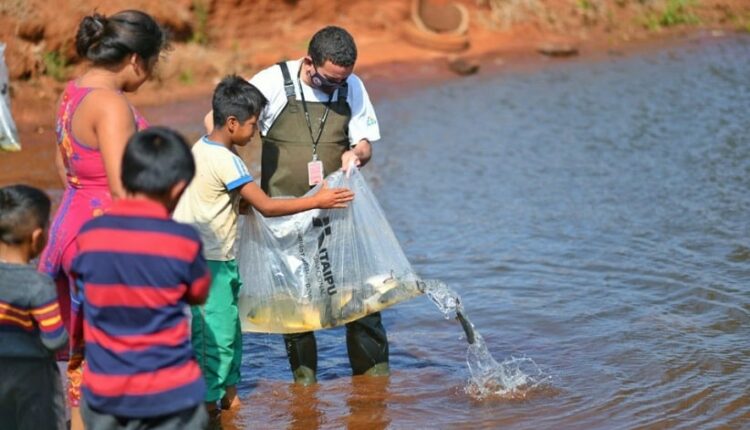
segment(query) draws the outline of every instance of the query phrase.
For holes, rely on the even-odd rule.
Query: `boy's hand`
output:
[[[244,199],[240,199],[238,211],[240,215],[247,215],[251,213],[252,205]]]
[[[347,208],[347,202],[352,201],[354,197],[354,193],[346,188],[329,188],[326,182],[324,181],[321,188],[314,196],[318,208],[324,209],[337,208]]]

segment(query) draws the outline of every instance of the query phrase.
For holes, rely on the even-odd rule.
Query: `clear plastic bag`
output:
[[[0,42],[0,93],[3,97],[0,97],[0,150],[11,151],[18,151],[21,149],[20,142],[16,126],[11,114],[10,105],[9,78],[9,73],[5,61],[4,56],[6,45]]]
[[[265,218],[254,210],[250,215],[241,217],[239,237],[238,263],[243,285],[240,295],[240,316],[243,331],[274,333],[294,333],[339,326],[423,293],[423,284],[416,275],[404,254],[380,206],[358,170],[353,168],[349,177],[339,170],[325,179],[330,187],[346,187],[354,191],[355,197],[347,209],[312,210],[290,216],[275,218]],[[307,194],[314,193],[320,185]]]

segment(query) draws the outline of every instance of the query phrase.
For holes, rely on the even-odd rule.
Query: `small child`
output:
[[[212,102],[214,127],[210,134],[200,139],[192,148],[197,164],[196,178],[186,191],[175,212],[175,219],[195,225],[200,232],[209,266],[213,279],[208,300],[204,306],[192,308],[192,341],[207,384],[206,405],[213,417],[218,416],[217,401],[224,410],[240,404],[236,394],[236,385],[240,379],[242,344],[238,306],[238,299],[241,283],[234,253],[240,204],[243,200],[265,216],[287,215],[315,208],[344,208],[353,198],[353,193],[346,189],[329,189],[325,185],[313,196],[294,199],[270,199],[254,181],[241,158],[236,153],[234,147],[247,145],[256,131],[258,117],[266,102],[259,90],[238,76],[228,76],[221,81],[215,90]]]
[[[199,235],[192,227],[172,221],[170,214],[195,173],[195,164],[186,141],[174,131],[160,127],[153,127],[132,135],[124,150],[121,177],[127,197],[114,202],[109,212],[85,223],[77,239],[79,250],[73,262],[72,271],[83,296],[85,359],[83,374],[81,412],[86,428],[93,429],[157,428],[190,429],[206,428],[209,419],[203,404],[205,385],[191,346],[186,306],[204,303],[207,296],[210,280]]]
[[[64,398],[59,370],[54,359],[53,352],[67,345],[68,337],[61,318],[55,285],[49,277],[36,271],[28,262],[39,255],[46,243],[51,201],[42,191],[22,184],[0,188],[0,424],[3,428],[18,429],[66,429]]]

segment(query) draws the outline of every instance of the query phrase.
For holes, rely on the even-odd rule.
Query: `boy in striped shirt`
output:
[[[153,127],[132,135],[123,154],[121,179],[127,193],[125,198],[114,202],[109,212],[86,223],[78,235],[79,252],[73,261],[72,270],[83,295],[85,362],[83,374],[81,412],[86,427],[92,429],[149,428],[172,429],[198,429],[207,427],[208,417],[203,404],[205,384],[191,346],[186,307],[205,302],[210,281],[199,235],[192,227],[172,221],[170,215],[180,196],[194,176],[195,166],[189,147],[180,135],[166,128]]]
[[[22,184],[0,188],[0,427],[15,429],[66,429],[64,402],[59,371],[54,359],[53,352],[67,345],[68,337],[62,322],[54,282],[45,274],[40,273],[27,263],[41,252],[46,242],[50,205],[50,200],[42,191]]]

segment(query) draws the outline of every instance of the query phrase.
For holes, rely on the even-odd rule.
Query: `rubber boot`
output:
[[[354,375],[366,374],[376,376],[387,376],[389,372],[388,360],[389,350],[386,332],[382,324],[380,313],[373,313],[346,325],[347,335],[347,348],[351,367]]]
[[[294,382],[299,385],[308,386],[313,384],[317,382],[316,375],[314,371],[306,366],[302,365],[293,370]]]
[[[390,376],[389,363],[385,362],[383,363],[379,363],[371,367],[371,368],[364,372],[364,375],[369,376]]]
[[[303,385],[309,385],[316,382],[317,360],[317,349],[316,340],[313,332],[304,332],[306,333],[289,334],[283,336],[290,365],[294,378],[294,382]]]

